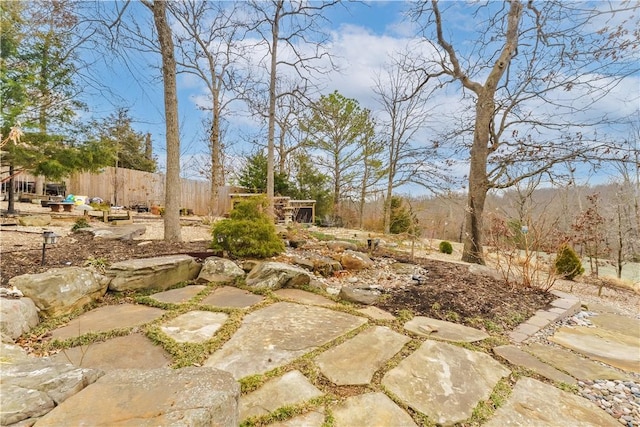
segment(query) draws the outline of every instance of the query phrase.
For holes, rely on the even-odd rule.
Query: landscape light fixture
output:
[[[48,244],[55,244],[60,236],[56,234],[52,231],[44,231],[43,234],[43,241],[42,254],[41,265],[45,266],[45,262],[46,246]]]

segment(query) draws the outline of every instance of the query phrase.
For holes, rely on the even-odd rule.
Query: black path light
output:
[[[52,231],[44,231],[43,234],[43,239],[42,256],[41,265],[45,265],[45,261],[46,245],[49,244],[55,244],[60,236],[56,234]]]

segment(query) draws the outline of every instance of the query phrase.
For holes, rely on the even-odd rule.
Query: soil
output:
[[[375,306],[399,316],[402,310],[408,310],[414,315],[425,316],[467,325],[473,327],[491,330],[495,332],[511,330],[534,314],[537,310],[547,307],[556,297],[547,292],[532,288],[512,288],[506,285],[504,281],[471,273],[466,265],[424,258],[417,258],[412,261],[427,270],[425,283],[420,285],[393,288],[386,290],[386,296]],[[401,262],[411,262],[408,257],[397,253],[388,255]]]
[[[501,281],[469,273],[468,268],[459,264],[429,259],[414,259],[413,263],[418,264],[427,270],[425,284],[387,287],[382,284],[385,296],[377,306],[394,314],[401,314],[403,310],[409,310],[415,315],[422,315],[469,325],[485,329],[492,327],[509,331],[541,308],[545,307],[553,298],[551,294],[531,289],[510,289]],[[106,265],[125,260],[173,254],[187,253],[201,259],[211,254],[207,252],[209,241],[203,241],[172,243],[161,240],[141,240],[125,241],[94,238],[90,233],[73,233],[53,245],[49,245],[46,250],[45,265],[41,265],[42,257],[42,246],[37,247],[34,243],[3,248],[0,260],[0,268],[2,272],[1,285],[6,287],[11,277],[29,273],[39,273],[55,267],[84,266],[92,262]],[[401,253],[379,253],[380,257],[392,258],[404,262],[410,261]],[[41,236],[25,234],[25,239],[39,240]]]

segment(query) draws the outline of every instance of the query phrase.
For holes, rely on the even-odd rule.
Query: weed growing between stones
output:
[[[497,408],[501,407],[505,403],[512,392],[513,385],[508,378],[501,378],[494,388],[488,400],[479,402],[473,410],[471,417],[465,424],[476,425],[485,423],[495,412]]]

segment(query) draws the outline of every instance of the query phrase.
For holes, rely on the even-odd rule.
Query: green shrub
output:
[[[450,242],[446,241],[441,241],[439,245],[439,249],[441,253],[450,254],[452,254],[453,250],[452,244]]]
[[[569,280],[571,280],[584,272],[584,269],[579,258],[575,252],[570,246],[565,244],[561,246],[557,254],[555,262],[555,269],[558,274]]]
[[[230,218],[222,220],[214,224],[212,231],[213,239],[211,249],[228,251],[231,256],[238,257],[267,258],[283,252],[285,248],[283,242],[277,234],[273,222],[266,213],[267,203],[266,199],[262,197],[257,197],[238,202],[230,214]]]
[[[71,230],[75,232],[83,228],[89,228],[90,226],[86,218],[82,217],[76,220]]]

